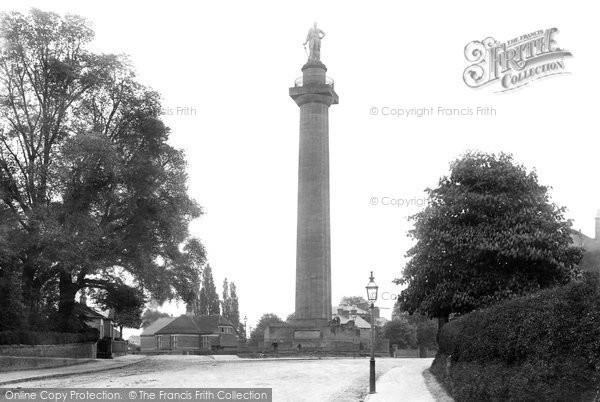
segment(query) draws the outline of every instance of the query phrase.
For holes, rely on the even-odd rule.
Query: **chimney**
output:
[[[342,316],[344,315],[344,311],[343,308],[338,308],[337,310],[337,314],[338,316]]]
[[[595,240],[600,240],[600,210],[597,210],[597,213],[595,219]]]

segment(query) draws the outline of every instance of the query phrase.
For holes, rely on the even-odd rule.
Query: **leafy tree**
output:
[[[145,300],[142,292],[137,289],[131,287],[124,284],[110,285],[104,292],[98,295],[97,300],[99,304],[105,308],[113,311],[115,321],[120,327],[121,337],[123,333],[123,327],[132,328],[139,328],[142,323],[142,313],[144,309]]]
[[[22,293],[30,328],[49,326],[47,311],[58,310],[52,323],[59,331],[77,331],[79,323],[74,314],[75,293],[83,289],[108,289],[116,284],[124,273],[131,275],[136,285],[158,300],[180,298],[187,302],[192,297],[204,259],[204,249],[198,240],[188,238],[188,223],[201,215],[201,209],[187,194],[184,154],[167,143],[169,131],[160,120],[160,100],[158,95],[136,82],[134,74],[124,57],[92,53],[86,48],[94,34],[87,21],[80,17],[69,15],[64,17],[34,9],[28,14],[13,12],[0,14],[0,210],[0,250],[10,249],[15,258],[0,265],[0,278],[9,270],[20,269]]]
[[[4,269],[0,278],[0,293],[3,297],[0,297],[0,331],[13,330],[18,330],[22,328],[26,317],[26,311],[21,288],[20,273],[12,269]]]
[[[222,304],[221,302],[222,308],[222,314],[224,318],[230,319],[231,315],[231,302],[229,284],[227,280],[227,278],[225,278],[223,283],[222,300]]]
[[[566,283],[577,274],[577,266],[583,250],[571,246],[570,223],[563,218],[564,208],[560,208],[550,202],[547,187],[539,184],[535,171],[528,173],[524,166],[513,163],[512,156],[505,154],[498,155],[470,152],[451,164],[450,176],[440,178],[438,188],[426,190],[429,196],[428,207],[412,217],[414,228],[409,234],[417,243],[406,254],[410,259],[396,283],[409,285],[401,293],[398,303],[403,311],[424,313],[430,317],[438,317],[440,330],[451,314],[464,314],[500,301],[557,284]]]
[[[230,304],[230,312],[227,318],[234,324],[234,328],[239,328],[241,324],[240,321],[239,305],[239,301],[237,295],[237,289],[235,283],[231,282],[229,286]]]
[[[264,341],[264,333],[267,328],[272,325],[277,324],[281,324],[284,322],[276,315],[271,313],[267,313],[262,316],[259,320],[256,326],[252,331],[250,335],[250,343],[254,345],[262,345]]]
[[[142,315],[141,327],[145,328],[157,320],[157,319],[165,317],[170,317],[170,315],[169,314],[152,309],[146,309]]]
[[[209,264],[207,264],[202,275],[202,286],[199,293],[197,314],[202,315],[220,315],[220,303],[212,275],[212,270]]]
[[[341,298],[340,305],[350,305],[359,307],[361,309],[368,311],[370,305],[368,301],[362,297],[360,296],[346,296]]]
[[[419,314],[407,315],[408,322],[416,326],[417,345],[422,349],[429,348],[437,346],[436,337],[438,326],[437,322],[429,318],[424,315]]]
[[[239,323],[236,328],[236,331],[240,340],[245,340],[247,336],[246,331],[246,329],[243,323]]]
[[[399,303],[396,303],[392,315],[392,319],[398,318],[407,320],[410,324],[414,326],[416,330],[417,342],[417,346],[422,349],[428,348],[437,347],[436,337],[438,326],[437,322],[423,314],[413,313],[415,314],[409,314],[406,312],[401,310]]]
[[[286,322],[290,322],[294,320],[295,320],[295,312],[290,314],[289,314],[286,319]]]
[[[229,283],[225,277],[223,284],[222,301],[222,315],[231,322],[238,333],[240,334],[246,330],[240,331],[239,302],[237,296],[237,292],[235,284],[234,282]]]
[[[395,344],[401,349],[412,348],[417,347],[417,335],[416,326],[412,324],[404,317],[397,317],[390,321],[386,322],[383,328],[383,337],[389,339],[390,347]]]

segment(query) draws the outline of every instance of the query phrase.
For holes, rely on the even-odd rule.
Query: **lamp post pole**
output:
[[[370,383],[369,392],[372,394],[376,393],[375,370],[375,333],[374,310],[375,306],[374,304],[377,299],[378,286],[375,284],[374,280],[373,271],[371,271],[370,281],[366,287],[367,291],[368,301],[370,302],[371,322],[371,344],[370,367]]]
[[[248,338],[247,327],[247,317],[245,314],[244,319],[244,325],[245,337],[245,341],[246,343]]]
[[[371,344],[370,367],[370,393],[372,394],[376,392],[375,373],[375,337],[374,314],[374,303],[371,303],[370,309],[371,311]]]

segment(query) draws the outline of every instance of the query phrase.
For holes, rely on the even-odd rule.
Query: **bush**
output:
[[[80,332],[82,333],[83,338],[83,342],[97,342],[99,339],[100,335],[100,331],[96,328],[87,328]]]
[[[444,326],[439,341],[439,351],[432,367],[433,373],[444,382],[457,401],[527,401],[531,400],[556,401],[593,400],[593,396],[600,388],[600,281],[598,276],[589,274],[583,280],[504,302],[488,309],[474,312],[453,321]],[[449,369],[446,360],[449,356]]]
[[[416,326],[409,323],[405,317],[399,317],[385,323],[383,330],[383,337],[389,339],[390,349],[395,343],[400,349],[413,348],[417,347],[417,333]]]
[[[84,333],[72,333],[50,332],[16,331],[0,331],[0,345],[16,345],[20,344],[25,345],[50,345],[76,343],[91,342],[95,342],[98,336],[97,329],[96,332],[92,331]]]

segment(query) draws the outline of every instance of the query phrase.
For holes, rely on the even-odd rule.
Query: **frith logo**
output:
[[[564,61],[565,57],[572,56],[570,52],[558,47],[554,38],[559,29],[551,28],[519,36],[506,42],[501,43],[490,37],[480,41],[473,41],[467,44],[464,51],[466,59],[471,63],[464,71],[463,78],[467,86],[477,88],[497,82],[501,85],[497,92],[512,90],[522,87],[538,79],[567,73]]]

